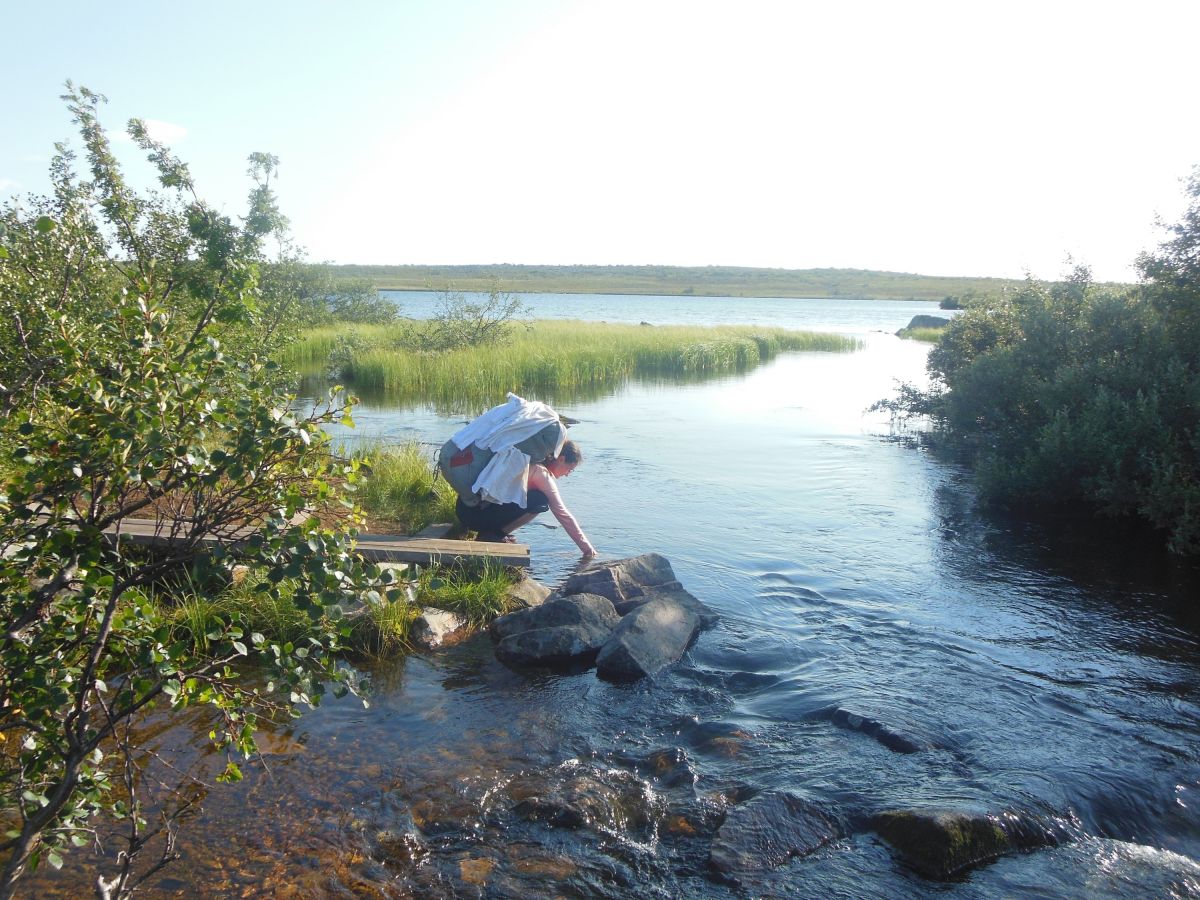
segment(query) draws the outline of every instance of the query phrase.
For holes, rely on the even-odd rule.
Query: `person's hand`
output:
[[[582,552],[582,559],[585,561],[590,560],[596,557],[597,553],[594,547],[589,547]]]

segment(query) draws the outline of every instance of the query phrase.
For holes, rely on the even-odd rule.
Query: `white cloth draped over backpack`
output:
[[[506,403],[494,407],[470,422],[452,436],[451,440],[461,451],[474,444],[495,454],[471,487],[486,501],[499,504],[515,503],[522,507],[527,505],[527,475],[530,462],[537,462],[513,445],[537,434],[548,424],[559,422],[561,417],[549,406],[539,401],[528,401],[510,392]],[[552,454],[558,456],[566,439],[564,429]]]

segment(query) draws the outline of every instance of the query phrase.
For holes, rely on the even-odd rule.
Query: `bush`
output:
[[[928,367],[935,384],[929,392],[906,390],[899,398],[876,405],[900,415],[928,413],[953,445],[970,449],[978,468],[981,497],[990,503],[1050,510],[1080,509],[1111,517],[1136,517],[1164,532],[1170,550],[1184,554],[1200,553],[1200,355],[1200,167],[1188,183],[1189,209],[1158,252],[1138,260],[1145,282],[1135,289],[1110,290],[1094,286],[1086,269],[1080,269],[1066,282],[1050,286],[1031,281],[1014,295],[975,301],[948,326],[940,343],[930,351]]]
[[[241,777],[234,755],[253,753],[257,715],[317,703],[327,681],[345,687],[333,657],[342,637],[336,624],[339,606],[376,587],[378,573],[353,557],[349,530],[322,525],[321,511],[338,508],[347,523],[355,520],[341,491],[359,478],[356,464],[333,459],[321,425],[347,416],[334,404],[297,417],[280,388],[287,376],[269,357],[285,339],[278,298],[265,297],[259,286],[263,240],[280,222],[266,176],[257,179],[243,227],[198,201],[188,169],[133,121],[128,131],[156,167],[164,192],[140,196],[127,188],[97,116],[100,95],[68,85],[67,103],[83,139],[91,180],[75,177],[72,153],[60,145],[52,166],[54,196],[3,208],[4,242],[0,260],[0,446],[11,451],[0,484],[0,713],[0,800],[7,814],[0,896],[8,896],[25,868],[44,862],[59,867],[65,847],[87,841],[92,817],[104,812],[130,822],[118,869],[101,890],[122,897],[137,887],[134,866],[151,837],[135,773],[149,758],[126,728],[130,719],[156,703],[211,706],[224,723],[212,732],[217,747],[229,754],[224,781]],[[239,610],[223,612],[197,607],[186,618],[208,630],[185,641],[149,597],[188,565],[203,579],[229,583],[236,563],[262,572],[261,592],[272,600],[286,598],[311,620],[310,636],[298,646],[266,636]],[[149,518],[174,539],[169,551],[154,552],[107,536],[133,518]],[[274,668],[276,693],[253,694],[240,688],[234,664],[255,651]],[[159,866],[172,855],[172,810],[167,808],[167,847]],[[208,551],[206,536],[240,537]],[[251,171],[269,171],[270,159],[256,154]]]

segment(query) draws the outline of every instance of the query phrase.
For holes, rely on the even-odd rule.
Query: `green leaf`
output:
[[[43,215],[38,218],[35,223],[35,229],[40,233],[48,233],[54,230],[57,226],[55,220],[48,216]]]
[[[54,869],[58,870],[62,868],[63,864],[63,860],[60,854],[55,850],[49,848],[46,852],[46,860]]]
[[[233,641],[232,644],[234,650],[239,654],[245,656],[249,654],[246,647],[242,642],[238,641]]]

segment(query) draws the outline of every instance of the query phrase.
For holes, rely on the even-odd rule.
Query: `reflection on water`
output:
[[[979,515],[966,471],[875,436],[886,424],[861,412],[898,378],[920,379],[925,347],[869,332],[862,353],[785,356],[747,376],[688,386],[639,385],[567,408],[587,462],[563,487],[567,501],[605,556],[664,552],[685,585],[724,617],[676,667],[651,682],[616,687],[585,675],[517,675],[496,663],[486,636],[439,655],[395,661],[372,671],[376,694],[367,710],[350,698],[329,703],[268,738],[265,765],[250,767],[244,786],[214,789],[184,831],[184,857],[156,885],[158,895],[579,896],[1200,896],[1200,759],[1200,650],[1195,629],[1196,570],[1152,552]],[[1010,856],[947,885],[928,883],[899,865],[863,824],[874,812],[915,807],[1020,812],[1068,838],[1056,847]],[[707,850],[729,806],[772,788],[796,793],[831,811],[844,837],[739,889],[711,878]],[[363,439],[443,441],[459,422],[429,412],[367,406],[357,416]],[[578,554],[562,531],[533,525],[521,534],[532,543],[535,575],[551,583],[574,567]],[[181,753],[207,726],[183,718],[161,733],[161,746]],[[914,745],[910,753],[846,725],[848,713],[874,720]],[[38,881],[37,893],[77,891],[87,875],[79,868]]]

